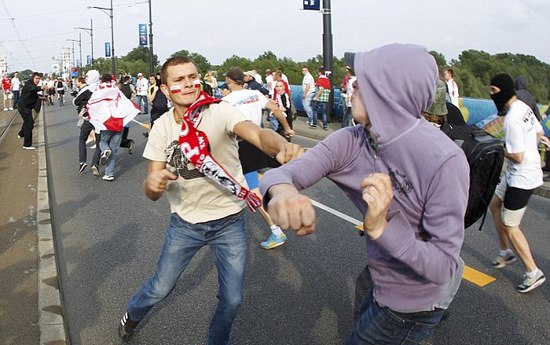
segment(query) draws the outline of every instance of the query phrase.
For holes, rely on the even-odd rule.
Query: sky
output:
[[[542,61],[550,64],[550,0],[378,0],[331,0],[331,21],[334,57],[342,58],[345,51],[365,51],[390,43],[416,43],[443,54],[448,61],[457,60],[462,51],[471,49],[484,51],[492,54],[507,53],[531,55]],[[281,0],[273,1],[251,0],[151,0],[154,43],[153,51],[162,63],[173,53],[182,49],[205,56],[211,64],[219,64],[233,55],[254,59],[266,51],[272,51],[278,58],[287,57],[295,61],[303,61],[322,54],[323,15],[316,11],[303,11],[302,0]],[[110,19],[108,13],[87,6],[110,7],[110,0],[0,0],[0,56],[6,56],[9,71],[28,69],[46,72],[51,71],[51,57],[60,56],[63,49],[74,47],[76,58],[79,59],[79,44],[69,40],[78,40],[81,32],[83,61],[91,53],[90,34],[74,27],[89,27],[92,19],[94,39],[94,58],[104,57],[104,43],[111,40]],[[139,44],[138,25],[150,22],[148,0],[113,0],[115,51],[117,56],[125,55]]]

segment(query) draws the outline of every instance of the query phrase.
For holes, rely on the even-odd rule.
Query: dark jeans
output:
[[[93,125],[88,121],[84,121],[80,129],[79,142],[79,162],[87,162],[87,151],[86,142],[88,137],[91,132],[95,130]],[[92,165],[99,165],[100,153],[101,151],[99,147],[100,135],[96,133],[95,137],[96,139],[96,146],[92,160]]]
[[[13,93],[13,108],[15,109],[17,108],[20,97],[20,91],[18,90],[14,90]]]
[[[24,138],[24,147],[28,147],[32,146],[32,131],[34,127],[34,119],[32,113],[32,109],[24,108],[18,108],[19,112],[23,119],[23,124],[20,131],[18,135]]]
[[[124,127],[123,130],[122,135],[121,142],[119,147],[128,148],[130,148],[130,142],[134,140],[130,139],[128,139],[129,129],[129,127]]]
[[[327,127],[327,103],[325,102],[314,101],[313,104],[314,116],[313,114],[312,125],[316,127],[319,116],[321,117],[323,125],[323,127]]]
[[[445,309],[437,309],[433,311],[410,313],[402,313],[394,311],[386,307],[379,306],[372,296],[372,290],[370,290],[362,305],[360,318],[354,323],[351,334],[345,342],[346,345],[368,344],[375,345],[379,344],[398,345],[418,344],[432,333],[433,329],[439,324],[444,313]]]

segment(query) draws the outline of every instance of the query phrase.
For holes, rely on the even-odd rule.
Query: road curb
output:
[[[44,121],[44,111],[41,111],[38,117],[39,130],[38,131],[38,153],[37,210],[37,229],[39,254],[38,283],[38,303],[40,338],[40,344],[47,345],[58,345],[67,344],[63,310],[60,298],[60,284],[58,275],[53,232],[51,224],[52,222],[48,188],[47,173],[47,168],[44,135],[45,130]]]

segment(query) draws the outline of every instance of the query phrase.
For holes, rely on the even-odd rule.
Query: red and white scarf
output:
[[[202,119],[203,112],[206,105],[221,102],[221,100],[210,96],[204,92],[200,92],[198,98],[186,111],[183,116],[182,127],[179,138],[179,143],[182,152],[188,160],[192,162],[197,169],[206,176],[244,201],[248,207],[252,212],[256,211],[262,204],[258,196],[236,181],[231,174],[222,167],[211,155],[209,148],[209,143],[207,134],[197,129]]]

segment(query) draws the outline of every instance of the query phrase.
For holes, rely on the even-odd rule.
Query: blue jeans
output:
[[[303,107],[305,112],[306,112],[308,119],[308,124],[313,124],[313,114],[314,114],[312,105],[312,101],[315,94],[313,91],[312,93],[308,94],[305,99],[302,100]]]
[[[352,116],[351,107],[345,107],[344,114],[343,113],[341,128],[342,128],[353,125],[351,124]]]
[[[372,297],[372,288],[364,301],[361,308],[361,317],[354,323],[351,334],[347,339],[345,343],[347,345],[369,344],[374,345],[380,344],[391,345],[400,345],[417,344],[430,335],[435,327],[438,325],[444,313],[444,309],[437,309],[433,311],[412,313],[400,313],[392,310],[386,307],[380,307]]]
[[[114,176],[115,163],[117,151],[120,145],[122,137],[122,132],[113,132],[115,131],[102,130],[100,134],[100,139],[99,146],[102,152],[107,149],[111,149],[111,154],[107,161],[105,168],[105,175],[110,176]]]
[[[319,115],[320,114],[322,118],[323,127],[327,127],[327,115],[326,111],[327,107],[327,103],[323,102],[315,101],[314,104],[314,115],[311,124],[312,126],[316,126]]]
[[[138,105],[141,111],[146,114],[149,112],[148,107],[148,103],[147,96],[145,95],[137,95]],[[143,102],[143,106],[142,104]]]
[[[128,307],[130,319],[134,321],[141,320],[154,305],[166,297],[173,289],[177,281],[195,254],[205,245],[210,245],[213,251],[218,274],[219,289],[217,295],[218,303],[210,325],[207,345],[229,344],[230,334],[233,321],[240,308],[243,291],[245,265],[247,250],[247,241],[245,231],[245,212],[238,213],[221,219],[203,223],[193,224],[186,222],[175,213],[172,214],[170,224],[167,230],[162,251],[158,260],[155,273],[130,300]]]

